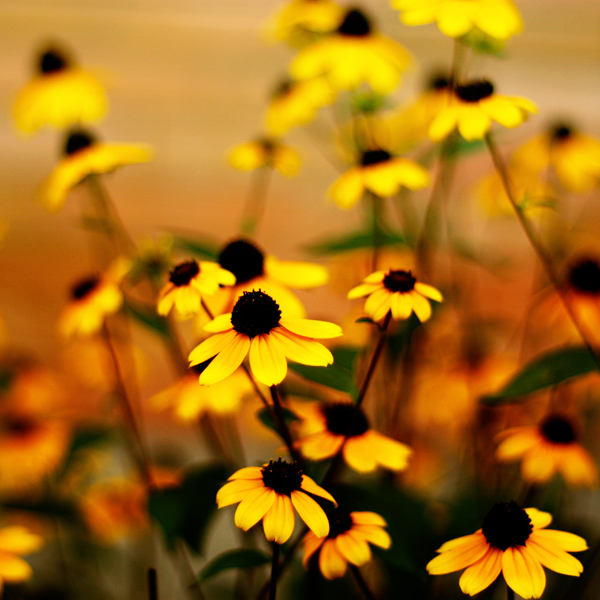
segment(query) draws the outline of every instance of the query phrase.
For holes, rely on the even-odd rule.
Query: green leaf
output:
[[[328,238],[319,242],[308,245],[304,247],[305,250],[317,256],[334,254],[364,248],[382,247],[402,244],[403,246],[407,243],[405,238],[401,233],[379,231],[375,237],[372,230],[361,231],[334,238]]]
[[[214,260],[218,260],[219,251],[218,244],[195,233],[181,233],[171,232],[173,236],[173,246],[178,249],[206,259]]]
[[[211,561],[203,568],[198,577],[198,583],[202,583],[217,574],[225,570],[245,568],[252,568],[271,563],[271,556],[261,551],[250,549],[239,549],[225,552],[221,554]]]
[[[534,360],[521,369],[499,392],[481,398],[482,402],[489,405],[500,404],[543,389],[548,387],[557,385],[569,379],[580,376],[599,369],[598,364],[585,346],[575,346],[563,348],[549,352]]]
[[[161,335],[167,337],[170,335],[168,323],[166,318],[156,313],[154,307],[150,308],[134,302],[129,299],[125,299],[124,305],[127,312],[141,324]]]
[[[289,368],[306,379],[313,382],[338,390],[348,393],[356,398],[357,392],[352,371],[334,363],[326,367],[314,366],[310,366],[294,363],[289,363]]]
[[[260,421],[268,428],[278,433],[280,432],[272,416],[271,411],[264,407],[257,411],[257,416]],[[286,408],[282,408],[284,416],[284,421],[288,424],[295,421],[299,420],[299,417],[292,411]]]
[[[478,152],[485,148],[485,141],[481,140],[467,141],[459,135],[448,139],[447,143],[443,146],[444,150],[444,158],[450,158],[455,159],[461,156]]]
[[[362,353],[362,349],[354,346],[339,346],[331,350],[334,357],[334,364],[335,364],[349,371],[353,372],[355,361],[357,357]]]

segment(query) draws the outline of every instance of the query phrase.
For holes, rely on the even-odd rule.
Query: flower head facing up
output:
[[[266,539],[280,544],[284,543],[291,537],[295,524],[294,508],[317,538],[322,538],[329,534],[329,522],[324,511],[311,496],[319,496],[337,505],[333,497],[310,478],[303,474],[297,463],[288,463],[280,458],[276,461],[272,460],[261,468],[257,467],[246,467],[233,474],[217,494],[217,503],[219,508],[240,502],[235,514],[235,525],[246,531],[262,519]]]
[[[568,532],[544,529],[551,523],[551,515],[533,508],[522,509],[514,501],[497,503],[484,518],[482,528],[474,533],[445,543],[438,550],[439,555],[427,564],[429,574],[438,575],[466,569],[458,582],[464,594],[475,595],[491,585],[502,571],[508,586],[525,599],[540,598],[547,582],[543,566],[565,575],[579,576],[583,569],[581,563],[567,552],[586,551],[587,545],[584,539]]]
[[[390,311],[393,318],[397,320],[409,318],[413,311],[422,323],[431,317],[431,307],[428,299],[439,302],[443,300],[442,294],[434,287],[420,282],[413,276],[411,271],[389,269],[388,272],[380,271],[373,273],[363,280],[362,284],[349,291],[347,298],[352,299],[368,296],[365,306],[365,313],[375,321],[383,320]]]
[[[348,563],[358,566],[362,566],[371,560],[372,556],[369,544],[373,544],[387,550],[391,545],[391,539],[385,528],[388,523],[379,515],[372,512],[347,512],[335,510],[329,517],[330,531],[326,538],[317,538],[312,532],[308,532],[303,541],[304,554],[302,563],[307,566],[312,556],[319,550],[319,568],[324,577],[329,580],[341,577],[345,574]]]
[[[259,381],[269,386],[281,383],[287,374],[287,359],[304,364],[316,366],[325,366],[333,362],[333,356],[327,348],[311,338],[332,338],[342,335],[341,327],[327,322],[283,316],[276,301],[260,290],[242,293],[231,313],[220,315],[208,324],[205,329],[216,334],[203,342],[191,352],[189,358],[191,365],[201,363],[214,356],[215,358],[199,377],[200,384],[210,385],[224,379],[238,368],[248,353],[252,372]]]
[[[560,414],[550,414],[536,427],[514,427],[500,434],[500,442],[496,451],[497,459],[502,462],[510,462],[521,459],[521,472],[524,480],[536,484],[548,482],[556,473],[560,473],[570,487],[586,486],[591,488],[598,484],[598,474],[595,462],[588,452],[579,444],[575,426],[568,416]]]

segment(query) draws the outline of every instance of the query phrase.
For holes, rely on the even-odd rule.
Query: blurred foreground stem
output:
[[[267,165],[257,169],[253,172],[250,186],[242,214],[240,229],[242,234],[249,237],[252,237],[259,225],[265,213],[267,195],[272,175],[273,168]]]

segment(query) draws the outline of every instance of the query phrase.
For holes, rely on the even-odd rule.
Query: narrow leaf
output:
[[[355,397],[357,393],[357,390],[354,381],[353,375],[350,370],[346,369],[341,366],[334,363],[326,367],[314,366],[310,366],[294,363],[289,363],[289,368],[303,377],[308,380],[328,387],[348,393]]]
[[[211,561],[203,568],[198,577],[198,582],[202,583],[220,572],[231,569],[252,568],[264,565],[271,562],[271,557],[267,554],[258,550],[246,549],[240,549],[224,552]]]
[[[217,244],[195,233],[181,233],[171,232],[173,236],[173,243],[175,248],[188,252],[201,258],[212,260],[217,260],[219,252]]]
[[[315,255],[326,255],[340,253],[352,250],[364,248],[382,247],[402,244],[406,245],[406,240],[404,236],[399,233],[379,231],[375,237],[371,230],[356,232],[339,237],[329,238],[319,242],[305,246],[305,250]]]

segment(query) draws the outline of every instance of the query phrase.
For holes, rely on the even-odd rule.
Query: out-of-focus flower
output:
[[[268,166],[276,170],[283,175],[289,177],[294,176],[297,172],[300,166],[300,158],[294,150],[280,142],[272,138],[261,138],[256,140],[243,143],[233,148],[230,152],[228,158],[232,167],[242,171],[251,171],[259,168]]]
[[[401,75],[407,68],[411,61],[409,53],[395,41],[373,31],[369,21],[361,11],[353,9],[347,12],[345,17],[335,33],[331,33],[324,38],[302,49],[290,66],[290,73],[295,79],[304,80],[324,75],[335,90],[355,89],[363,83],[368,83],[374,91],[384,94],[389,93],[399,84]]]
[[[304,365],[323,366],[333,363],[333,356],[328,349],[312,338],[334,338],[342,335],[341,328],[333,323],[283,316],[278,304],[271,297],[259,290],[245,292],[235,305],[232,312],[217,317],[206,326],[206,330],[215,334],[191,351],[189,358],[191,365],[196,365],[215,357],[198,378],[201,384],[210,385],[226,378],[238,368],[248,353],[252,371],[258,381],[270,386],[280,383],[287,375],[287,358]]]
[[[295,525],[294,508],[316,537],[321,538],[327,536],[330,530],[327,516],[323,510],[311,496],[316,495],[338,505],[330,494],[302,472],[295,462],[290,464],[280,458],[276,461],[271,461],[262,467],[246,467],[235,472],[217,494],[217,503],[220,508],[240,502],[235,514],[235,526],[247,531],[262,519],[266,539],[283,545],[290,537]]]
[[[439,302],[443,300],[442,294],[434,287],[417,281],[410,271],[398,270],[376,271],[364,279],[363,283],[349,291],[347,297],[351,299],[368,296],[365,305],[365,311],[373,320],[378,321],[384,318],[391,311],[392,317],[397,320],[406,319],[414,312],[421,322],[427,321],[431,315],[431,307],[428,298]]]
[[[70,134],[65,145],[64,154],[51,174],[44,182],[39,193],[40,200],[47,210],[54,212],[58,211],[64,204],[70,190],[88,176],[94,174],[104,174],[126,165],[147,162],[152,159],[153,153],[150,146],[139,144],[107,143],[96,141],[88,132],[78,131]]]
[[[272,95],[266,116],[266,126],[270,133],[275,136],[285,135],[293,126],[303,125],[313,120],[318,109],[334,101],[336,95],[324,76],[304,81],[285,80]]]
[[[417,163],[409,159],[391,156],[387,151],[379,149],[365,151],[361,156],[360,165],[353,167],[338,178],[328,190],[328,194],[340,208],[347,209],[352,208],[363,196],[366,189],[381,197],[389,197],[397,194],[401,186],[414,190],[426,187],[429,183],[430,178],[427,170]]]
[[[61,129],[75,125],[99,120],[106,112],[107,101],[104,89],[94,76],[73,64],[63,53],[56,49],[49,49],[39,57],[38,72],[20,92],[16,99],[13,109],[16,126],[25,133],[32,133],[46,125]]]
[[[354,470],[362,473],[374,471],[378,466],[393,471],[403,471],[407,466],[412,450],[406,445],[372,430],[365,414],[351,403],[341,402],[321,404],[321,403],[304,402],[294,404],[294,410],[302,419],[299,428],[299,438],[296,443],[302,454],[307,458],[318,461],[332,457],[343,447],[343,456],[346,463]],[[348,437],[344,444],[347,433]]]
[[[143,238],[139,241],[137,251],[132,261],[132,266],[128,276],[129,280],[134,284],[143,279],[148,279],[156,286],[162,285],[165,275],[169,270],[172,265],[173,241],[173,236],[169,234],[159,236],[156,240],[149,237]]]
[[[591,456],[578,442],[574,426],[570,419],[562,415],[552,414],[546,418],[536,427],[518,427],[509,429],[500,435],[501,441],[495,453],[499,461],[508,462],[521,459],[521,469],[523,480],[538,484],[548,482],[557,471],[563,476],[567,484],[574,487],[580,486],[595,487],[598,482],[597,468]]]
[[[157,312],[162,315],[167,315],[174,305],[183,318],[187,318],[199,312],[201,308],[201,300],[206,296],[212,296],[217,292],[220,286],[233,286],[236,282],[235,276],[229,271],[224,269],[217,263],[203,261],[199,263],[194,259],[178,264],[170,273],[169,281],[161,290],[158,297]]]
[[[335,511],[333,515],[329,516],[330,530],[326,538],[319,538],[309,531],[303,539],[303,563],[305,568],[314,554],[319,550],[319,567],[322,574],[325,578],[330,580],[341,577],[345,574],[348,563],[358,566],[362,566],[371,560],[372,556],[369,543],[387,549],[391,546],[391,538],[384,528],[388,523],[377,513],[361,511],[347,512]]]
[[[458,582],[464,594],[474,595],[489,587],[502,572],[507,585],[525,599],[541,597],[546,585],[546,578],[543,566],[562,574],[577,576],[584,570],[582,564],[567,552],[586,551],[587,545],[584,539],[568,532],[544,529],[551,523],[552,515],[534,508],[521,509],[514,501],[496,503],[483,520],[482,528],[473,534],[461,537],[447,542],[438,549],[439,555],[428,563],[427,570],[433,576],[466,569]]]
[[[25,527],[18,525],[4,527],[0,529],[0,593],[2,592],[4,583],[17,583],[26,581],[32,577],[33,573],[31,566],[24,560],[20,557],[40,550],[44,546],[44,541],[42,537],[32,532]]]
[[[456,128],[464,139],[470,141],[483,138],[490,128],[493,121],[497,122],[507,128],[514,128],[521,124],[528,118],[529,114],[537,112],[537,108],[533,102],[524,98],[499,95],[494,92],[494,87],[488,80],[477,80],[456,86],[454,93],[432,122],[429,129],[429,136],[434,141],[439,141],[445,138]]]
[[[400,17],[403,23],[410,26],[416,26],[436,22],[441,32],[450,37],[457,38],[469,33],[476,28],[496,39],[503,41],[522,31],[523,25],[521,16],[517,8],[511,0],[392,0],[392,6],[402,12]]]

